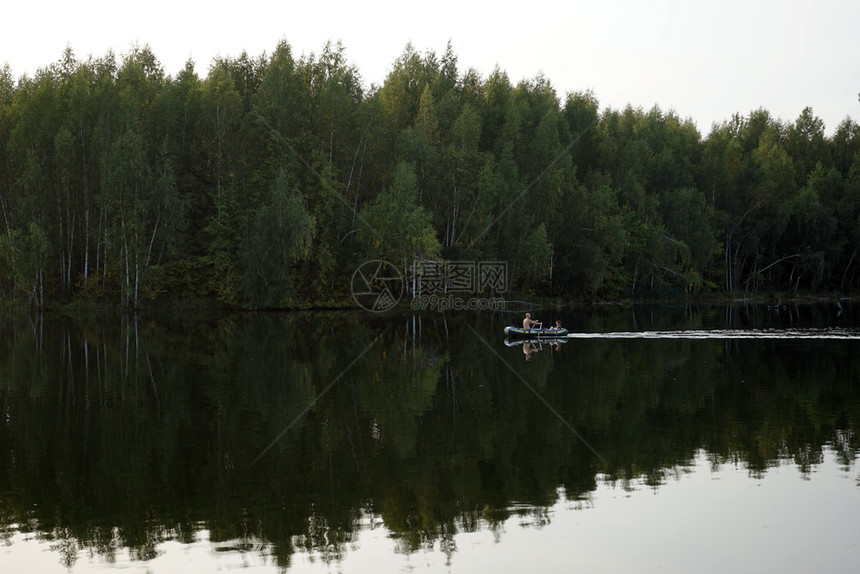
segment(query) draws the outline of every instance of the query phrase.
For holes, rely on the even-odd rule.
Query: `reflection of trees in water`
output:
[[[808,474],[821,461],[826,444],[846,467],[853,465],[857,450],[859,364],[848,344],[799,341],[581,341],[525,364],[513,349],[510,363],[566,419],[560,422],[464,325],[427,318],[392,327],[352,368],[343,371],[383,328],[351,314],[311,315],[255,315],[164,327],[145,320],[106,324],[52,320],[0,322],[0,457],[1,522],[7,541],[15,524],[50,537],[64,564],[72,565],[81,550],[91,550],[110,562],[124,548],[136,559],[152,559],[165,539],[189,543],[204,529],[216,547],[259,550],[285,568],[296,551],[312,553],[327,562],[338,562],[357,540],[357,530],[382,520],[402,553],[438,545],[451,556],[455,533],[488,529],[500,535],[508,518],[536,528],[550,521],[546,509],[562,497],[583,505],[600,481],[657,487],[684,470],[703,448],[712,467],[741,462],[757,475],[788,457]],[[605,459],[604,465],[565,425],[574,426]],[[490,342],[498,340],[498,325],[477,324]],[[253,462],[283,429],[289,429],[263,457]]]

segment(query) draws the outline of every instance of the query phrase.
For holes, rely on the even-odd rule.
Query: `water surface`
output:
[[[495,571],[613,571],[712,572],[758,568],[770,571],[848,570],[860,557],[854,538],[860,502],[860,476],[856,464],[860,418],[860,335],[855,308],[794,305],[537,311],[544,320],[559,318],[576,336],[558,345],[505,346],[501,328],[520,319],[507,314],[252,314],[203,319],[77,321],[51,317],[0,320],[0,560],[4,570],[173,572],[241,568],[260,572]]]

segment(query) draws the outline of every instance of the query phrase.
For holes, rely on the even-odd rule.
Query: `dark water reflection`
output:
[[[581,338],[558,346],[538,345],[527,362],[521,346],[504,346],[501,327],[518,318],[503,314],[374,316],[351,313],[238,315],[213,319],[187,318],[91,322],[47,317],[0,319],[0,534],[14,550],[21,534],[49,542],[59,562],[73,567],[87,553],[110,565],[121,552],[143,562],[162,554],[167,540],[189,545],[205,530],[216,550],[263,553],[279,567],[290,567],[297,553],[318,555],[325,563],[345,560],[362,529],[382,525],[401,553],[433,548],[456,554],[455,533],[498,531],[514,515],[539,528],[549,520],[547,510],[559,501],[588,501],[600,484],[659,489],[680,470],[703,460],[714,469],[740,466],[755,480],[788,461],[807,477],[830,455],[847,471],[855,469],[860,421],[860,339],[825,340],[801,337],[806,330],[838,328],[849,334],[858,328],[858,309],[827,306],[696,308],[541,312],[579,333],[732,329],[795,329],[801,336],[762,339],[627,339]]]

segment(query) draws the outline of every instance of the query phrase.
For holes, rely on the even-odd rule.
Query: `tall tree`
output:
[[[367,257],[387,261],[404,271],[408,270],[414,261],[425,259],[434,260],[440,257],[440,245],[436,237],[431,223],[430,214],[418,201],[418,182],[414,167],[402,161],[394,169],[390,186],[381,192],[361,213],[362,227],[360,238],[364,246]]]
[[[818,164],[828,167],[832,166],[832,161],[824,132],[825,128],[823,120],[814,115],[812,108],[806,107],[791,127],[787,130],[785,146],[787,152],[791,158],[796,172],[796,184],[799,188],[804,185],[808,176]]]
[[[265,201],[257,210],[246,235],[241,259],[244,269],[241,290],[245,305],[252,308],[295,306],[299,303],[295,296],[294,264],[311,253],[316,227],[316,222],[305,206],[300,193],[290,186],[286,173],[282,171],[272,185]]]

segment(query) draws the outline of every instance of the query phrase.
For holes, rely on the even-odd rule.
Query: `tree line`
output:
[[[506,261],[511,290],[571,300],[711,292],[851,292],[860,286],[860,126],[847,116],[831,136],[809,107],[790,123],[759,109],[714,125],[706,138],[690,120],[658,108],[601,109],[592,91],[572,92],[561,98],[543,75],[514,84],[498,66],[485,78],[473,69],[460,71],[451,44],[441,56],[406,46],[381,86],[366,86],[340,44],[326,44],[319,54],[296,57],[285,40],[269,55],[216,58],[202,79],[191,61],[174,77],[167,74],[150,48],[136,46],[118,60],[113,53],[81,61],[69,47],[56,63],[15,81],[7,64],[0,76],[0,297],[43,307],[54,301],[93,300],[133,309],[162,296],[216,299],[223,305],[250,308],[325,306],[349,300],[349,277],[364,260],[381,259],[397,265],[408,275],[414,260]]]

